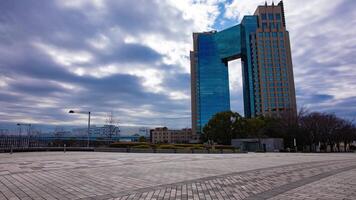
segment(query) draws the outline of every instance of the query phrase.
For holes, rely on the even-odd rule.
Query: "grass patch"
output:
[[[158,144],[157,149],[184,149],[184,147],[180,147],[172,144],[161,144],[163,145],[159,145]]]
[[[119,148],[130,148],[135,146],[146,145],[150,145],[149,143],[145,142],[117,142],[110,144],[110,147]]]
[[[110,145],[110,147],[119,148],[128,148],[147,149],[151,149],[149,148],[156,149],[177,149],[196,150],[203,150],[207,149],[212,150],[212,146],[210,146],[202,144],[152,144],[145,142],[115,142]],[[214,147],[217,151],[221,150],[225,150],[238,151],[238,150],[239,149],[229,145],[215,145]]]
[[[151,145],[145,144],[141,144],[143,145],[132,146],[132,148],[143,149],[148,149],[152,148]]]

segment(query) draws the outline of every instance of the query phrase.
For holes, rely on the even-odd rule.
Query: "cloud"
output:
[[[193,31],[201,31],[205,29],[211,29],[219,12],[219,1],[151,1],[106,1],[96,0],[90,1],[74,0],[17,2],[5,0],[0,2],[0,85],[1,89],[0,96],[1,105],[0,114],[1,121],[60,124],[85,123],[84,116],[67,114],[68,109],[92,110],[94,123],[104,123],[105,112],[114,111],[123,124],[167,124],[166,118],[174,118],[176,122],[169,125],[184,127],[190,126],[190,118],[189,59],[188,54],[191,49],[191,35]]]
[[[356,46],[356,40],[354,36],[356,23],[355,2],[344,0],[326,2],[322,0],[311,0],[295,1],[284,1],[287,29],[290,34],[295,81],[297,96],[297,103],[299,108],[306,106],[315,111],[326,111],[333,112],[343,117],[351,117],[356,116],[356,111],[351,104],[347,104],[350,108],[349,112],[339,107],[344,107],[340,102],[348,103],[347,99],[355,97],[356,91],[356,71],[354,68],[356,61],[354,54]],[[264,5],[265,1],[235,0],[225,5],[226,11],[224,15],[227,19],[227,26],[231,26],[237,21],[241,21],[244,15],[248,15],[253,14],[257,5]],[[273,1],[267,1],[269,5]]]
[[[234,25],[240,21],[243,15],[252,14],[257,6],[265,1],[237,0],[227,2],[219,0],[154,1],[74,0],[30,0],[21,2],[8,0],[2,0],[0,4],[0,121],[60,124],[84,124],[86,116],[67,114],[69,109],[91,110],[93,114],[93,123],[101,124],[105,121],[106,112],[114,111],[122,124],[168,125],[172,127],[190,127],[190,75],[189,52],[192,48],[192,32],[200,32],[215,29],[221,29]],[[351,104],[354,100],[356,87],[354,66],[356,62],[353,53],[356,49],[354,34],[356,25],[353,1],[332,1],[327,4],[320,0],[285,1],[287,26],[291,37],[298,106],[306,105],[314,110],[335,112],[340,116],[351,117],[356,110]],[[239,63],[230,63],[231,103],[233,109],[242,112],[242,93]]]

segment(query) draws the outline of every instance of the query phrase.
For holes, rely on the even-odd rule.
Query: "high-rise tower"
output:
[[[240,24],[224,30],[199,33],[193,33],[193,43],[194,49],[190,52],[191,66],[191,90],[192,112],[192,128],[194,133],[200,133],[203,127],[211,118],[215,113],[230,110],[230,101],[228,71],[228,61],[241,58],[242,64],[243,92],[244,107],[245,117],[253,117],[261,115],[266,116],[277,116],[283,113],[288,113],[292,115],[296,115],[296,104],[292,62],[289,38],[289,34],[286,29],[283,2],[277,4],[258,6],[253,16],[245,16]]]

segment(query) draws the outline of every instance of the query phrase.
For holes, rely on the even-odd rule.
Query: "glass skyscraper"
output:
[[[261,115],[266,116],[277,116],[286,112],[296,116],[296,103],[293,73],[289,38],[289,34],[286,29],[284,13],[283,2],[277,4],[258,6],[253,16],[245,16],[240,24],[218,32],[214,31],[198,33],[193,33],[193,50],[190,54],[191,64],[191,74],[192,128],[193,133],[200,133],[203,127],[212,117],[216,113],[230,110],[230,102],[228,70],[228,61],[241,58],[242,64],[243,92],[244,110],[245,117],[253,117]]]

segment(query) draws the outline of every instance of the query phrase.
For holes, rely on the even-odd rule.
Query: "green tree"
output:
[[[241,115],[235,112],[227,111],[226,112],[222,112],[215,114],[205,126],[204,125],[202,139],[204,142],[209,141],[217,142],[219,144],[230,145],[231,143],[231,139],[235,138],[238,133],[239,135],[241,128],[241,123],[242,119]]]
[[[250,118],[244,119],[244,122],[242,128],[243,132],[249,137],[256,138],[258,138],[259,142],[259,148],[261,151],[261,138],[265,136],[265,133],[266,123],[265,119],[261,117],[256,117],[258,118]]]
[[[141,136],[138,138],[138,142],[146,142],[147,141],[146,138],[147,137]]]

